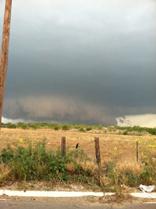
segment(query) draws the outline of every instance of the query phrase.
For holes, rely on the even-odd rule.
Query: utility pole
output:
[[[6,73],[7,75],[8,62],[9,46],[10,34],[10,30],[11,16],[12,0],[6,0],[5,5],[4,21],[3,26],[2,43],[0,57],[0,127],[1,125],[2,119],[3,105],[4,91],[5,87]]]

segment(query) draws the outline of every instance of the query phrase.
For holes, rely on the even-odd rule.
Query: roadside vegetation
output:
[[[62,156],[59,151],[53,152],[51,150],[47,150],[44,143],[37,143],[36,145],[30,144],[24,147],[23,146],[13,147],[9,146],[0,152],[0,181],[1,185],[6,184],[11,181],[13,182],[20,181],[30,181],[35,180],[40,181],[42,180],[47,181],[62,182],[66,182],[70,181],[75,182],[91,184],[97,184],[96,176],[94,176],[94,169],[97,170],[95,165],[91,168],[86,165],[92,166],[94,164],[87,164],[91,162],[85,153],[81,150],[71,151],[66,154],[66,156]]]
[[[46,148],[45,143],[41,143],[33,144],[31,143],[25,146],[10,146],[0,151],[0,185],[4,186],[11,182],[23,182],[37,181],[56,182],[65,184],[76,183],[89,186],[93,188],[98,188],[102,190],[119,192],[124,189],[128,187],[137,187],[141,184],[156,184],[156,161],[153,157],[149,155],[144,158],[139,162],[117,162],[112,160],[102,163],[100,182],[100,185],[99,182],[98,167],[94,161],[86,155],[84,151],[80,149],[72,150],[67,152],[66,156],[62,156],[59,151],[54,152]]]

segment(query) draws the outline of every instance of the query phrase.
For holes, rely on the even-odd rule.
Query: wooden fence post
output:
[[[139,162],[139,143],[140,142],[136,141],[136,161]]]
[[[95,137],[95,152],[96,160],[98,167],[98,177],[99,185],[101,185],[101,160],[100,145],[99,138],[97,137]]]
[[[62,157],[65,157],[66,155],[66,137],[62,137],[61,140],[61,153]]]

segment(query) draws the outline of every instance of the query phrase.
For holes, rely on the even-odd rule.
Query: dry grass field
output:
[[[28,128],[24,129],[15,127],[17,128],[2,128],[0,131],[0,149],[1,153],[0,157],[1,161],[0,166],[0,187],[3,187],[11,185],[16,188],[16,182],[21,188],[22,182],[29,187],[36,188],[36,182],[34,185],[33,181],[36,181],[38,186],[42,181],[44,186],[48,183],[47,189],[52,188],[56,185],[67,185],[78,184],[88,188],[103,189],[120,193],[121,191],[133,188],[136,189],[139,184],[155,184],[156,182],[155,168],[156,164],[156,135],[152,135],[146,131],[147,132],[136,132],[136,127],[134,132],[126,132],[117,128],[113,128],[90,129],[92,130],[83,129],[83,131],[75,129],[63,130],[62,129],[56,130],[48,128],[36,128],[38,129]],[[100,178],[95,158],[95,137],[100,138],[100,145],[102,165],[100,174]],[[67,149],[71,152],[67,152],[66,159],[60,153],[55,151],[60,150],[61,138],[66,136]],[[137,159],[137,141],[139,145],[139,162]],[[77,144],[79,145],[79,149],[75,149]],[[5,149],[8,145],[12,148]],[[43,141],[45,145],[39,143]],[[70,154],[74,152],[74,156]]]
[[[132,135],[123,135],[115,133],[109,133],[103,130],[93,130],[86,132],[81,132],[77,130],[69,130],[65,131],[61,130],[43,129],[35,129],[37,130],[29,129],[11,129],[5,128],[0,130],[0,149],[4,148],[8,145],[14,146],[23,145],[31,143],[36,143],[41,141],[45,141],[47,148],[52,150],[56,150],[60,148],[60,143],[61,137],[65,136],[67,140],[67,148],[71,150],[71,149],[75,149],[76,144],[79,143],[79,147],[85,151],[88,156],[95,160],[94,141],[94,137],[100,137],[100,144],[102,161],[115,160],[122,162],[126,161],[131,162],[136,161],[136,141],[139,141],[139,152],[140,158],[147,155],[149,157],[156,157],[156,136],[151,136],[153,135],[146,134],[142,136]]]

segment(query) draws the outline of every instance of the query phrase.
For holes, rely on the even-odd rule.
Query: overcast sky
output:
[[[156,0],[38,0],[13,0],[11,34],[9,66],[5,100],[4,116],[11,118],[22,118],[26,119],[82,122],[97,123],[114,123],[116,117],[135,114],[156,114]],[[2,25],[2,6],[1,8],[1,23]],[[5,2],[0,0],[0,4]]]

